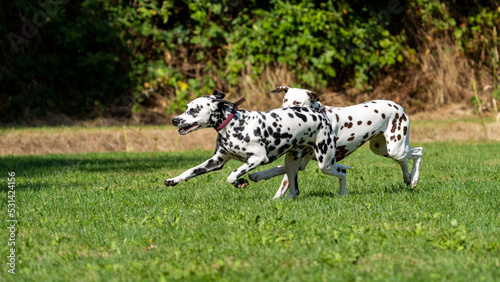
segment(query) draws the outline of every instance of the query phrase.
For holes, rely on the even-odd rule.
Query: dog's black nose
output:
[[[179,123],[180,122],[178,118],[175,118],[172,120],[172,124],[175,126],[177,126]]]

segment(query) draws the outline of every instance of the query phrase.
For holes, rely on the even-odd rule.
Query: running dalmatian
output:
[[[322,114],[312,109],[297,107],[290,107],[263,112],[237,110],[238,102],[234,103],[224,100],[225,94],[215,90],[212,95],[195,99],[188,104],[185,112],[172,120],[173,125],[180,128],[178,132],[182,135],[204,128],[215,128],[218,132],[216,147],[214,155],[203,163],[186,171],[177,177],[165,180],[165,185],[174,186],[181,182],[202,174],[221,169],[228,160],[235,159],[245,163],[229,175],[227,181],[239,189],[248,185],[248,181],[239,177],[259,166],[272,162],[285,154],[285,160],[284,173],[288,176],[290,189],[289,198],[295,198],[299,193],[297,182],[297,175],[300,163],[314,154],[323,173],[338,177],[342,191],[346,191],[346,169],[351,167],[343,166],[335,162],[335,138],[330,121]]]
[[[282,86],[270,92],[275,93],[285,92],[282,108],[295,106],[308,107],[324,113],[332,122],[336,145],[335,159],[338,163],[369,140],[371,151],[378,155],[390,158],[396,161],[402,169],[404,182],[413,189],[417,184],[419,179],[419,170],[423,153],[423,147],[411,148],[409,142],[410,122],[402,107],[391,101],[381,100],[375,100],[352,106],[341,108],[321,105],[316,94],[308,90]],[[285,173],[285,166],[279,166],[260,172],[250,174],[249,178],[254,181],[266,180]],[[284,195],[288,189],[289,181],[286,174],[274,198],[278,198]],[[299,170],[303,170],[312,156],[304,157],[304,161],[300,166]],[[407,159],[414,159],[413,168],[409,174]],[[340,195],[347,195],[346,190],[340,189]]]

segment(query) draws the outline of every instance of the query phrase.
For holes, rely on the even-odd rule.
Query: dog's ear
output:
[[[310,101],[313,102],[319,101],[319,99],[316,93],[313,92],[308,90],[307,92],[306,90],[306,92],[308,96]]]
[[[283,91],[286,93],[284,94],[286,94],[289,88],[290,87],[285,86],[281,86],[275,89],[270,91],[272,93],[279,93]]]
[[[218,100],[217,101],[216,106],[213,108],[217,108],[219,110],[223,110],[226,105],[230,106],[231,107],[235,107],[235,104],[226,100],[222,99]]]
[[[220,99],[219,100],[224,98],[225,96],[225,94],[217,90],[214,90],[213,94],[212,94],[216,99]]]

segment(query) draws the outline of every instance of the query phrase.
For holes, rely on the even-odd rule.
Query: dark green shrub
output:
[[[70,1],[46,0],[36,4],[26,0],[6,0],[0,6],[1,65],[0,74],[0,115],[4,121],[41,117],[49,113],[60,113],[76,117],[87,117],[102,114],[106,108],[134,104],[133,110],[140,111],[145,107],[154,107],[166,113],[179,112],[192,97],[209,94],[215,87],[225,91],[237,90],[242,71],[256,79],[267,69],[283,66],[297,78],[301,87],[313,88],[318,91],[327,87],[354,87],[365,90],[389,73],[419,62],[413,57],[404,65],[405,54],[412,54],[434,37],[447,36],[454,39],[466,56],[492,70],[494,65],[491,54],[494,50],[492,27],[499,27],[500,18],[497,4],[474,0],[457,7],[453,1],[427,0],[407,1],[315,1],[307,0],[289,1],[271,0],[267,1],[191,0],[180,1],[140,0],[134,1],[112,0],[90,0]]]

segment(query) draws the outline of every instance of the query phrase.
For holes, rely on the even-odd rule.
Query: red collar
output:
[[[242,104],[245,100],[245,98],[242,98],[240,99],[234,103],[234,105],[233,109],[227,119],[220,125],[216,128],[216,131],[219,131],[223,129],[233,118],[235,114],[238,109],[238,106]]]

